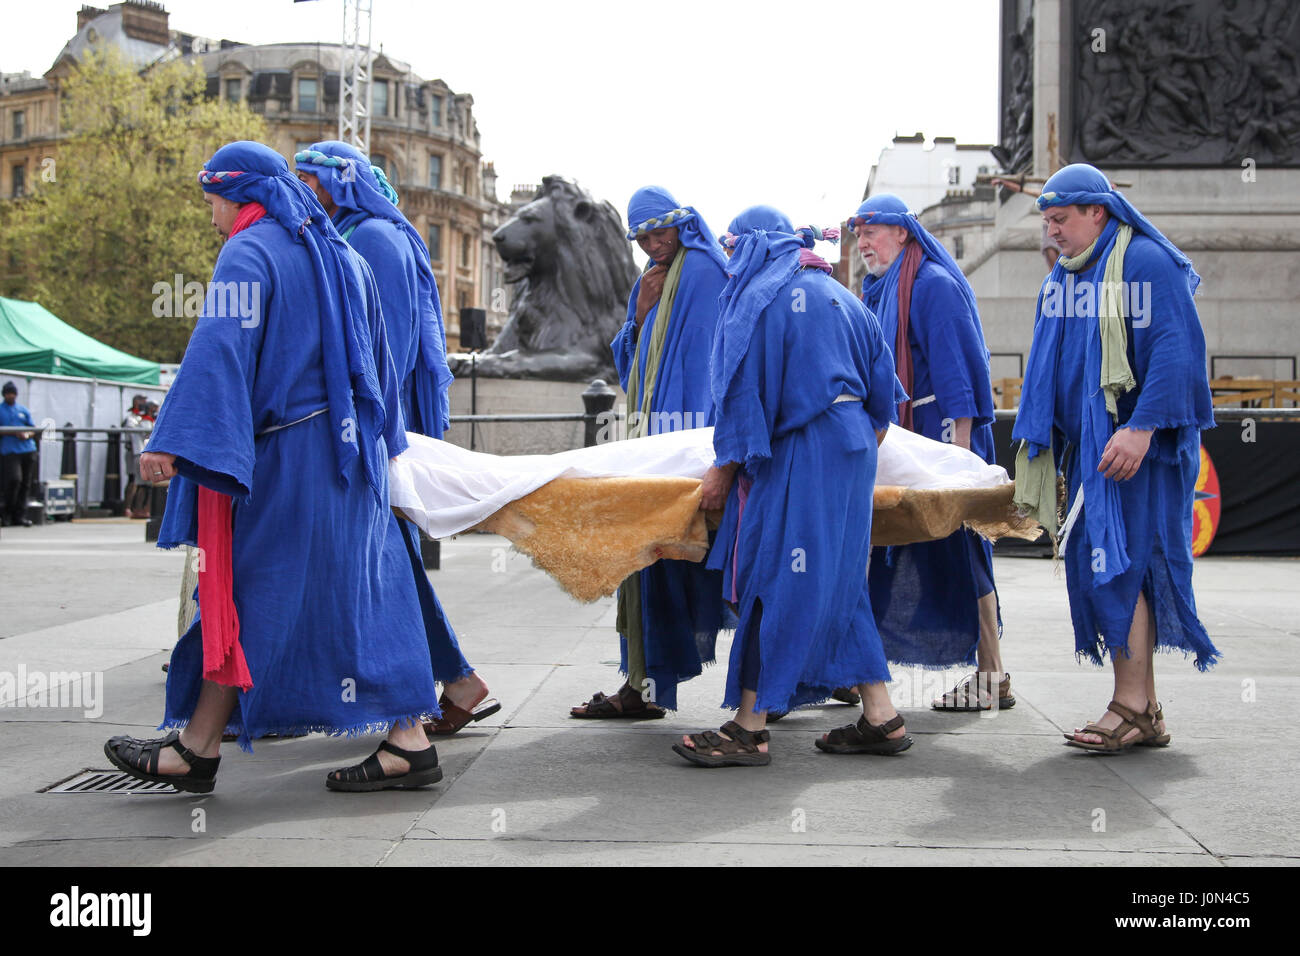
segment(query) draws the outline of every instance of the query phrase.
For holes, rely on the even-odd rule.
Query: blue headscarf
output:
[[[715,407],[736,409],[737,417],[744,421],[759,423],[764,419],[761,398],[756,391],[751,395],[732,395],[741,385],[737,373],[750,345],[759,317],[800,269],[800,251],[812,244],[804,237],[794,235],[788,217],[769,206],[755,206],[746,210],[733,220],[729,231],[738,236],[726,268],[729,280],[719,299],[721,310],[711,358],[711,392]],[[744,450],[745,460],[768,457],[771,451],[766,444],[766,429],[755,428],[751,431],[758,443]],[[760,223],[786,227],[770,231],[755,224]]]
[[[794,235],[800,239],[806,249],[813,249],[817,241],[839,242],[838,228],[823,230],[815,226],[802,226],[796,229],[786,215],[774,207],[759,204],[746,209],[737,215],[729,225],[727,231],[718,241],[725,250],[733,250],[742,234],[755,230]]]
[[[728,232],[738,237],[748,232],[760,229],[769,232],[776,232],[793,235],[794,231],[791,221],[784,213],[773,207],[761,204],[749,207],[737,215],[728,226]]]
[[[303,243],[309,254],[317,286],[321,310],[321,354],[339,478],[346,486],[348,470],[355,458],[361,455],[368,483],[377,497],[385,494],[387,464],[378,448],[387,418],[374,357],[366,296],[351,248],[344,242],[310,189],[293,175],[283,157],[263,144],[241,140],[222,147],[211,158],[197,178],[203,189],[238,204],[256,202],[298,242]]]
[[[371,165],[368,158],[353,146],[339,141],[321,141],[294,155],[298,169],[316,176],[340,210],[335,222],[336,228],[345,235],[367,218],[374,217],[395,223],[406,235],[415,256],[421,306],[419,321],[419,345],[422,362],[416,364],[414,401],[420,410],[423,429],[429,431],[436,422],[439,434],[447,427],[449,410],[447,391],[453,378],[447,363],[445,326],[438,291],[427,248],[421,237],[397,206],[399,196],[380,167]]]
[[[975,297],[963,272],[944,246],[925,229],[897,196],[890,194],[879,194],[864,201],[848,222],[850,232],[858,225],[889,225],[902,226],[921,246],[925,255],[950,274],[955,280],[977,324],[979,320]],[[903,256],[899,254],[886,273],[878,278],[868,274],[863,280],[863,301],[876,313],[884,327],[897,327],[897,291]]]
[[[1099,169],[1087,164],[1072,164],[1062,168],[1047,180],[1037,201],[1039,210],[1062,205],[1102,205],[1110,215],[1131,227],[1134,231],[1145,235],[1160,245],[1187,275],[1190,292],[1194,295],[1201,280],[1188,257],[1169,240],[1120,193],[1112,188],[1108,179]]]
[[[686,248],[700,250],[709,256],[723,269],[727,269],[726,260],[707,224],[693,207],[682,207],[667,189],[659,186],[646,186],[636,191],[629,201],[627,214],[629,227],[627,238],[632,241],[656,228],[677,227],[681,245]]]

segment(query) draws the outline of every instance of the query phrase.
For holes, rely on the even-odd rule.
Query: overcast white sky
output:
[[[534,183],[552,171],[572,177],[624,213],[630,193],[649,182],[667,186],[683,204],[695,205],[719,232],[742,207],[763,202],[780,207],[798,223],[842,221],[859,203],[870,167],[895,133],[955,136],[960,143],[997,141],[998,5],[996,0],[801,0],[738,2],[664,0],[635,6],[621,2],[488,0],[374,0],[373,43],[427,79],[442,77],[454,91],[473,94],[484,158],[495,161],[502,200],[514,183]],[[342,0],[295,3],[288,0],[165,0],[174,30],[253,43],[340,40]],[[1,0],[0,71],[43,73],[75,30],[79,0]]]

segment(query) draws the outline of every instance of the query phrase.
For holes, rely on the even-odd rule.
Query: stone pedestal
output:
[[[481,379],[477,382],[477,413],[482,414],[529,414],[558,413],[580,415],[584,413],[583,394],[590,384],[585,382],[562,382],[528,379]],[[484,423],[474,425],[473,450],[502,455],[535,454],[550,454],[584,446],[584,422],[576,419],[570,422]],[[470,414],[472,405],[472,382],[467,376],[455,380],[451,386],[450,401],[452,416]],[[471,425],[453,424],[445,439],[464,448],[471,448]],[[627,400],[615,381],[611,386],[617,393],[615,408],[620,409]]]
[[[1252,376],[1267,379],[1296,379],[1300,342],[1300,271],[1295,253],[1300,252],[1300,170],[1294,163],[1233,161],[1214,166],[1169,155],[1145,164],[1101,164],[1102,170],[1140,211],[1191,258],[1203,281],[1196,301],[1206,337],[1207,357],[1213,376]],[[965,268],[977,297],[995,378],[1015,375],[1016,356],[1028,357],[1038,291],[1047,271],[1040,249],[1041,217],[1032,198],[1015,193],[998,206],[991,245]],[[1078,61],[1085,56],[1128,57],[1105,65],[1113,74],[1146,38],[1134,37],[1104,20],[1106,52],[1092,49],[1073,20],[1075,5],[1067,0],[1036,0],[1033,4],[1033,176],[1050,177],[1076,150],[1070,136],[1087,117],[1072,116],[1074,72],[1097,65]],[[1004,5],[1004,32],[1022,25],[1008,19],[1027,13],[1017,2]],[[1193,149],[1186,154],[1194,159],[1202,154]]]

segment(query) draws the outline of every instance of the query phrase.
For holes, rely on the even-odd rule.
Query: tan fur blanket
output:
[[[606,478],[558,478],[502,508],[473,528],[503,535],[577,599],[586,603],[611,594],[628,575],[662,558],[703,561],[708,551],[706,514],[699,510],[700,480],[691,478],[649,477],[610,477]],[[893,485],[875,488],[872,543],[876,545],[903,544],[946,537],[964,524],[993,541],[1006,535],[1033,539],[1039,532],[1038,524],[1016,516],[1011,506],[1012,484],[992,488],[951,490],[916,490]]]

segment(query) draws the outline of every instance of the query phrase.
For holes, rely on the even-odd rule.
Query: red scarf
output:
[[[239,620],[233,599],[232,542],[232,501],[230,497],[199,485],[198,492],[198,545],[200,552],[198,587],[203,647],[203,677],[218,684],[237,687],[246,691],[252,688],[253,682],[239,639]],[[252,201],[240,209],[229,235],[233,236],[266,215],[265,207]]]
[[[810,249],[804,248],[799,251],[799,263],[800,267],[810,267],[818,269],[828,274],[833,272],[832,267],[824,259],[817,255]]]
[[[909,396],[913,396],[914,374],[909,338],[910,316],[910,304],[913,286],[923,255],[921,245],[913,239],[909,239],[905,246],[900,271],[898,290],[897,330],[895,346],[896,374]],[[912,400],[899,404],[899,422],[902,427],[913,431]]]

